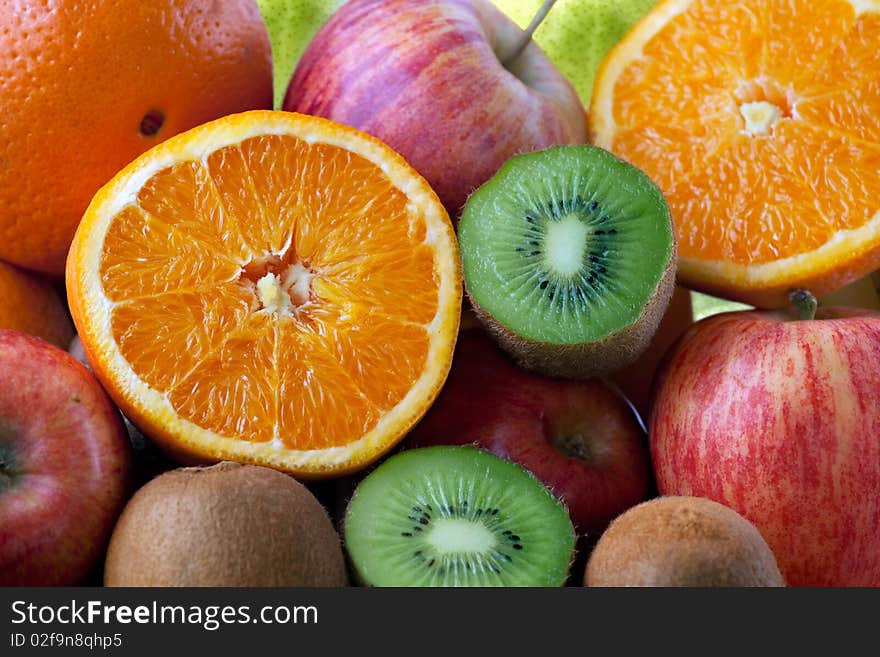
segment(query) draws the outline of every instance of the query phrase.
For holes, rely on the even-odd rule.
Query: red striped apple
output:
[[[429,181],[454,220],[471,192],[490,178],[510,156],[522,152],[587,141],[586,111],[571,83],[533,42],[506,67],[502,62],[516,49],[524,31],[488,0],[351,0],[342,6],[317,33],[296,66],[282,108],[322,116],[366,131],[388,143]]]
[[[120,414],[92,373],[70,354],[44,341],[15,331],[0,329],[0,586],[41,586],[81,584],[103,556],[111,532],[130,491],[131,452]]]
[[[785,312],[741,311],[718,314],[693,324],[660,372],[649,429],[652,459],[659,490],[661,494],[705,496],[733,508],[756,525],[772,548],[787,582],[793,586],[880,586],[880,404],[877,397],[880,380],[880,314],[866,310],[839,307],[820,309],[815,319],[794,319]]]

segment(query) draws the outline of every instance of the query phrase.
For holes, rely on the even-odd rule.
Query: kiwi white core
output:
[[[546,230],[543,265],[546,271],[552,272],[561,277],[571,277],[578,273],[583,267],[583,262],[588,240],[591,232],[589,228],[577,215],[570,214],[555,222],[548,222]]]
[[[744,132],[749,135],[764,134],[768,133],[773,126],[783,117],[783,111],[779,106],[767,101],[746,102],[740,106],[740,112],[745,122]]]
[[[470,553],[483,553],[491,551],[497,544],[497,540],[493,532],[488,529],[482,522],[475,522],[468,519],[447,517],[437,519],[434,523],[432,529],[425,539],[440,555]]]

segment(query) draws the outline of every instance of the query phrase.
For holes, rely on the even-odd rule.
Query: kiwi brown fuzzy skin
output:
[[[348,577],[340,540],[325,509],[304,485],[287,475],[265,467],[222,462],[214,466],[180,468],[161,474],[141,488],[127,504],[111,537],[104,568],[104,586],[218,587],[339,587],[348,585]]]
[[[497,320],[480,306],[465,284],[465,290],[474,312],[489,333],[521,368],[548,376],[573,379],[587,379],[606,375],[618,371],[631,364],[644,352],[656,332],[669,304],[675,289],[678,256],[676,244],[673,240],[671,255],[652,296],[637,319],[630,324],[598,341],[569,344],[556,344],[541,342],[519,335]]]
[[[633,507],[616,518],[601,536],[589,558],[584,576],[584,586],[603,587],[782,587],[786,585],[771,549],[755,526],[734,510],[706,498],[683,496],[666,496],[647,501]]]

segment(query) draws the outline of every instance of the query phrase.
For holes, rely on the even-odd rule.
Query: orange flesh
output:
[[[664,191],[676,222],[681,257],[759,265],[817,249],[841,230],[860,227],[880,211],[880,14],[876,10],[857,16],[853,3],[843,0],[697,1],[669,21],[645,46],[644,53],[625,68],[615,83],[613,115],[617,128],[611,150],[646,171]],[[769,129],[753,134],[744,133],[743,103],[767,101],[778,109],[781,117]]]
[[[149,178],[135,200],[114,218],[105,239],[101,273],[105,295],[114,303],[111,331],[123,355],[144,383],[164,394],[181,417],[214,432],[256,442],[279,440],[290,449],[318,449],[350,443],[374,427],[384,413],[399,403],[424,370],[429,344],[428,326],[437,312],[439,284],[423,218],[414,217],[405,197],[376,165],[346,150],[325,144],[310,144],[291,136],[272,135],[253,138],[215,152],[202,161],[180,163]],[[257,282],[269,273],[275,275],[289,306],[280,310],[268,304]]]

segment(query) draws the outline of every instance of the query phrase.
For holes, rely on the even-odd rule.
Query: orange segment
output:
[[[101,269],[103,289],[111,301],[120,301],[135,297],[150,296],[181,289],[206,288],[238,276],[238,268],[233,260],[220,253],[212,253],[210,257],[205,257],[208,244],[182,232],[173,224],[168,224],[148,215],[139,206],[127,206],[121,210],[108,230]]]
[[[328,314],[319,320],[322,325],[319,330],[320,350],[332,354],[367,401],[380,410],[387,410],[399,403],[408,392],[405,382],[413,377],[426,366],[425,358],[430,337],[424,325],[407,323],[361,306],[353,309],[350,317],[343,317],[338,314]],[[393,367],[405,374],[399,380],[384,380],[375,377],[372,373]],[[343,331],[333,330],[334,326],[344,326],[351,325],[352,330]]]
[[[277,135],[268,135],[247,140],[240,145],[239,150],[243,162],[254,174],[250,176],[250,196],[259,204],[260,238],[265,250],[276,252],[283,250],[295,229],[297,217],[302,215],[305,208],[297,194],[302,188],[287,177],[292,173],[303,169],[311,160],[309,156],[309,145],[298,139]],[[278,160],[264,160],[267,152],[276,152],[282,155]],[[219,170],[221,179],[229,175]]]
[[[808,124],[831,129],[849,141],[862,141],[874,144],[880,143],[880,117],[872,108],[871,98],[880,98],[880,60],[874,65],[878,67],[878,78],[863,81],[860,85],[837,92],[806,99],[798,105],[798,114]]]
[[[292,227],[289,221],[274,223],[274,218],[265,211],[261,198],[253,179],[260,176],[258,167],[252,172],[244,153],[245,143],[218,149],[207,156],[206,163],[209,175],[220,201],[224,213],[238,229],[247,244],[249,257],[258,257],[281,250]],[[256,168],[260,163],[254,162]]]
[[[281,407],[279,417],[279,433],[284,436],[304,433],[310,436],[312,449],[324,449],[343,446],[352,440],[352,436],[364,435],[377,424],[381,415],[378,409],[369,402],[351,378],[345,368],[329,350],[323,349],[321,344],[288,327],[282,326],[279,332],[279,355],[288,362],[280,369],[279,396],[286,401]],[[325,408],[329,412],[315,413],[316,408]]]
[[[663,0],[609,53],[597,77],[590,113],[591,136],[595,144],[610,150],[644,170],[657,182],[668,199],[680,243],[680,281],[689,287],[757,306],[783,306],[791,289],[805,287],[818,296],[826,295],[880,267],[880,54],[880,4],[853,0]]]
[[[206,166],[199,162],[185,161],[158,172],[150,178],[137,193],[137,204],[140,210],[181,234],[189,241],[193,241],[202,248],[206,248],[217,254],[226,254],[232,258],[241,259],[249,257],[248,245],[233,216],[224,207]]]
[[[860,13],[849,31],[839,43],[836,51],[819,66],[813,81],[816,89],[807,96],[818,96],[826,89],[849,89],[876,78],[880,72],[880,51],[877,47],[876,37],[880,29],[880,11]],[[849,15],[848,10],[844,8],[845,15]]]
[[[239,285],[228,284],[224,286],[199,291],[181,290],[151,297],[140,297],[135,300],[117,304],[111,316],[111,331],[122,356],[138,374],[144,383],[155,389],[165,391],[171,390],[219,344],[250,317],[256,305],[253,295]],[[179,346],[173,355],[175,360],[174,367],[168,367],[168,345]]]
[[[275,424],[278,413],[276,391],[278,387],[274,321],[270,315],[253,313],[241,325],[222,338],[215,347],[195,362],[194,366],[167,392],[169,402],[181,417],[206,430],[222,436],[235,436],[242,440],[268,442],[275,438]]]
[[[375,308],[385,308],[399,320],[410,321],[424,324],[430,321],[437,303],[437,289],[427,291],[424,297],[411,299],[409,303],[399,307],[393,303],[394,299],[407,295],[417,281],[433,275],[433,256],[430,248],[424,244],[406,251],[390,248],[388,252],[363,261],[357,254],[358,236],[353,234],[348,247],[343,252],[348,254],[350,259],[335,259],[329,263],[318,256],[317,260],[326,264],[315,281],[315,291],[329,299],[335,299],[342,305],[348,300],[354,300],[368,310]]]
[[[144,431],[183,461],[238,460],[266,465],[307,477],[336,475],[361,468],[388,451],[425,412],[446,379],[457,333],[462,292],[457,245],[449,217],[426,182],[386,145],[358,131],[321,119],[290,113],[255,111],[220,119],[169,140],[134,161],[97,194],[80,224],[69,255],[67,277],[71,310],[93,368],[122,409]]]
[[[765,48],[762,67],[758,74],[768,77],[781,87],[790,88],[800,97],[804,90],[811,87],[813,78],[824,63],[833,57],[840,43],[853,29],[856,16],[853,3],[847,0],[775,0],[765,3]],[[832,87],[839,83],[830,80]]]

